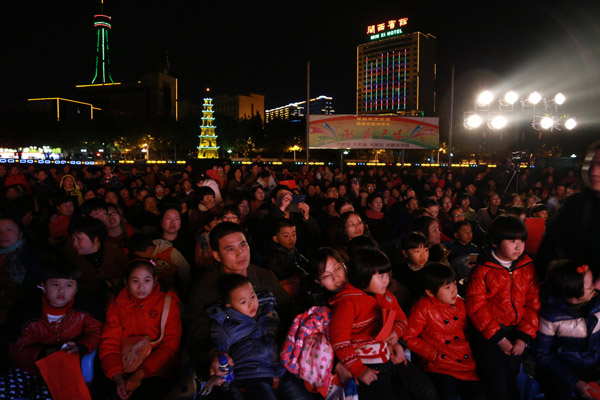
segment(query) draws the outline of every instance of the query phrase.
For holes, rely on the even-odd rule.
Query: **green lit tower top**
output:
[[[110,71],[109,44],[109,32],[111,29],[111,17],[105,14],[103,6],[104,0],[101,0],[101,13],[94,15],[94,26],[96,30],[96,36],[97,38],[96,51],[95,74],[91,84],[105,84],[114,83]]]
[[[206,158],[218,158],[218,152],[219,146],[217,146],[217,136],[215,133],[216,126],[214,126],[214,113],[213,109],[212,98],[206,97],[204,100],[202,121],[201,132],[199,136],[198,157],[199,159]],[[207,89],[207,93],[211,90]]]

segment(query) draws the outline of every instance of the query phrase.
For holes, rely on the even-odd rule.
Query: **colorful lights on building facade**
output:
[[[410,116],[435,115],[435,36],[418,32],[410,33],[403,33],[401,27],[408,25],[408,18],[399,18],[368,26],[366,30],[368,41],[357,46],[357,97],[356,104],[357,114],[392,114]]]

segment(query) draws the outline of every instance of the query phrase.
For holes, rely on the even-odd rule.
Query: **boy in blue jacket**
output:
[[[248,277],[236,274],[226,274],[220,279],[219,288],[223,301],[208,307],[207,312],[211,321],[211,344],[214,349],[226,354],[233,368],[235,385],[243,394],[244,399],[275,399],[279,398],[312,399],[312,397],[302,382],[286,370],[280,363],[277,339],[279,320],[275,309],[275,297],[269,292],[256,293]]]

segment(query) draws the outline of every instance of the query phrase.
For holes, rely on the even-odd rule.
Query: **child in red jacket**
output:
[[[336,356],[351,374],[359,380],[358,391],[359,398],[363,400],[404,398],[419,399],[437,399],[433,385],[423,372],[405,360],[403,347],[399,341],[405,333],[407,325],[406,317],[393,294],[387,289],[390,279],[391,265],[387,256],[379,250],[371,247],[363,247],[354,252],[349,264],[349,281],[330,301],[332,312],[330,327],[330,338]]]
[[[102,327],[101,323],[86,312],[73,309],[80,276],[74,268],[53,262],[44,266],[42,274],[43,279],[40,287],[43,293],[41,301],[28,304],[11,319],[14,328],[9,336],[11,343],[8,354],[11,367],[7,376],[0,378],[0,398],[22,398],[51,399],[49,391],[36,364],[37,361],[55,352],[62,351],[84,355],[94,350],[98,344]],[[68,378],[63,384],[68,384]]]
[[[511,215],[502,215],[495,218],[487,232],[488,247],[479,256],[478,263],[472,271],[467,282],[466,301],[467,311],[474,329],[471,329],[470,342],[477,365],[480,378],[488,399],[500,399],[507,400],[519,398],[517,378],[528,342],[536,336],[538,325],[538,311],[540,307],[539,287],[533,262],[524,252],[527,230],[522,221]]]
[[[154,273],[154,267],[149,259],[136,259],[129,263],[126,276],[127,284],[107,310],[106,322],[103,328],[99,349],[100,360],[105,375],[116,383],[117,394],[122,399],[161,399],[170,390],[172,373],[178,370],[178,355],[182,330],[179,308],[179,300],[173,292],[166,293],[161,292]],[[153,341],[161,336],[161,319],[164,305],[167,295],[171,297],[167,318],[162,340],[153,346],[151,352],[136,370],[126,375],[121,357],[121,345],[126,337],[148,335]]]
[[[423,269],[422,276],[423,285],[426,295],[417,302],[412,309],[410,314],[407,331],[404,337],[408,347],[412,352],[417,354],[424,370],[435,384],[440,400],[460,398],[464,400],[473,399],[485,399],[476,371],[476,365],[472,355],[471,349],[465,335],[467,318],[464,300],[458,296],[455,271],[450,267],[441,263],[431,263]]]

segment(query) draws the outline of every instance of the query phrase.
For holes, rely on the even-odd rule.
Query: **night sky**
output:
[[[408,2],[361,2],[358,7],[348,2],[244,2],[184,0],[159,1],[137,0],[105,0],[105,12],[112,16],[111,47],[112,74],[115,81],[134,82],[164,59],[167,51],[172,74],[180,79],[181,97],[199,101],[203,95],[203,88],[211,87],[214,93],[259,93],[265,95],[265,107],[270,108],[306,98],[306,62],[311,62],[311,96],[333,95],[336,113],[354,113],[356,46],[366,41],[366,26],[391,19],[410,18],[405,31],[431,33],[437,37],[440,116],[449,115],[451,66],[455,65],[455,115],[471,107],[473,95],[481,88],[496,88],[501,84],[516,89],[537,88],[542,91],[562,90],[581,122],[595,123],[600,83],[600,1],[552,1],[436,2],[419,2],[418,7]],[[3,99],[61,95],[76,84],[90,83],[93,73],[95,36],[92,15],[99,11],[100,0],[64,0],[55,2],[15,1],[3,3],[2,41],[5,48],[1,70],[5,83]],[[291,8],[292,4],[311,4],[306,8]]]

